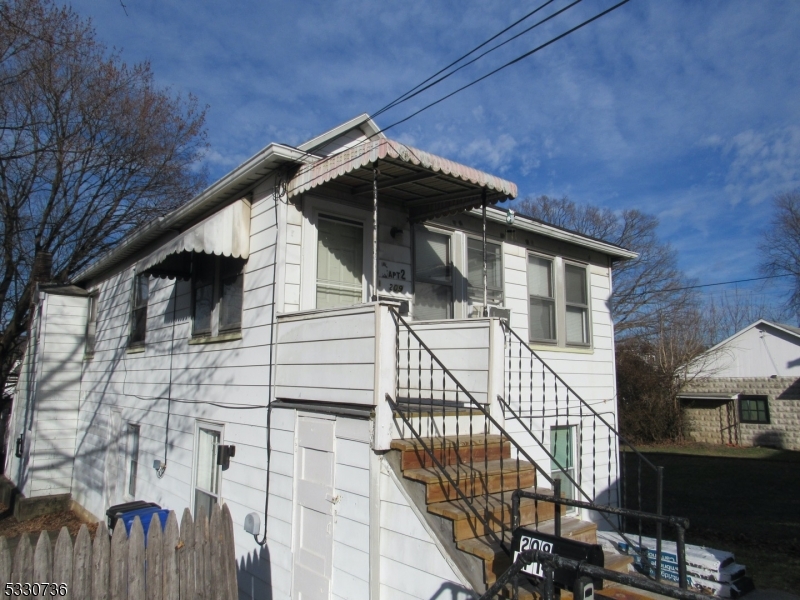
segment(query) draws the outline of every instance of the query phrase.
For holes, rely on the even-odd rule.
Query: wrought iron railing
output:
[[[551,476],[569,481],[569,488],[561,487],[576,501],[580,495],[594,506],[617,506],[661,515],[663,511],[663,468],[655,465],[623,437],[612,423],[614,412],[609,410],[610,421],[572,389],[503,319],[502,324],[505,335],[505,366],[504,397],[499,397],[506,419],[506,428],[522,440],[531,440],[525,445],[533,453],[543,454],[551,462]],[[650,471],[655,481],[653,497],[646,501],[643,491],[643,469]],[[627,486],[627,472],[632,465],[637,471],[634,507],[630,506],[630,491]],[[622,512],[613,528],[622,533],[628,530],[629,514]],[[657,557],[661,555],[662,522],[656,518]],[[641,543],[643,518],[635,518]],[[598,493],[598,485],[605,485],[604,495]],[[589,481],[584,480],[584,470],[589,472]],[[597,476],[605,466],[605,476]],[[660,578],[660,568],[656,568],[656,578]],[[635,461],[634,465],[625,464],[630,460]]]
[[[448,500],[460,500],[479,525],[478,534],[488,536],[510,555],[512,494],[516,489],[533,487],[534,479],[542,478],[554,491],[550,504],[554,504],[555,527],[558,535],[560,528],[560,508],[557,502],[559,482],[537,464],[491,414],[488,406],[480,402],[467,390],[396,310],[389,307],[396,325],[396,368],[395,399],[386,396],[403,433],[416,440],[425,454],[424,464],[435,469],[447,482],[454,493]],[[536,498],[533,507],[535,527],[539,525],[541,500]],[[490,492],[494,482],[499,482],[499,491]],[[498,446],[499,452],[492,450],[489,446]]]

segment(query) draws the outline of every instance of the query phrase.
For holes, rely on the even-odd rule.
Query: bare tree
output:
[[[692,292],[684,289],[689,283],[677,266],[677,257],[674,248],[658,239],[657,231],[658,221],[656,217],[631,209],[616,212],[590,205],[579,205],[567,198],[540,197],[523,199],[517,206],[518,212],[567,229],[635,251],[640,255],[637,259],[618,263],[614,269],[612,308],[616,335],[620,337],[658,334],[662,310],[666,305],[675,311],[694,302]]]
[[[64,282],[114,245],[126,232],[176,207],[200,189],[206,177],[193,167],[199,152],[205,147],[204,110],[192,96],[185,100],[155,86],[149,64],[128,66],[96,39],[92,25],[67,7],[59,8],[49,0],[8,0],[0,3],[0,196],[2,261],[0,265],[0,390],[21,350],[29,320],[34,288],[34,257],[52,255],[52,280]]]
[[[762,318],[773,322],[780,323],[790,322],[793,318],[792,310],[779,306],[772,302],[769,293],[765,290],[743,290],[737,287],[731,290],[726,290],[708,300],[705,306],[705,319],[708,335],[708,345],[713,345],[729,337],[738,331]]]
[[[763,236],[763,240],[759,247],[762,256],[761,267],[765,274],[771,276],[788,276],[791,280],[791,290],[787,304],[796,314],[800,314],[800,189],[777,195],[773,201],[774,214]]]

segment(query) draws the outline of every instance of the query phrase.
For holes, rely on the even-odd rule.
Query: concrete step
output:
[[[470,435],[468,430],[452,436],[433,438],[394,440],[390,448],[401,451],[401,466],[403,470],[408,469],[431,467],[435,464],[425,447],[429,449],[440,463],[445,465],[466,464],[472,462],[488,460],[510,459],[510,443],[506,436],[479,434]]]
[[[510,528],[512,513],[512,491],[492,494],[488,497],[478,496],[468,503],[461,499],[451,501],[428,504],[428,511],[453,521],[454,538],[456,542],[468,539],[487,535],[492,531],[497,532]],[[555,505],[549,502],[522,498],[520,504],[520,524],[525,525],[537,525],[553,519],[555,514]],[[528,490],[552,495],[552,490],[545,488]],[[562,507],[562,514],[566,513],[566,507]],[[483,518],[480,520],[475,512]]]
[[[506,460],[475,461],[472,467],[467,464],[444,467],[447,474],[467,497],[533,487],[536,482],[536,470],[532,464]],[[426,500],[427,504],[460,499],[460,495],[447,478],[435,468],[404,469],[403,474],[406,478],[426,484]]]

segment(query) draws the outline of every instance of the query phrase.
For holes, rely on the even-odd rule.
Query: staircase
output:
[[[480,433],[470,436],[464,435],[393,440],[391,448],[399,454],[398,464],[405,479],[423,486],[427,512],[452,523],[453,540],[458,551],[476,557],[483,565],[483,582],[488,588],[511,564],[511,544],[512,492],[518,489],[535,489],[537,485],[536,466],[511,457],[511,444],[506,436]],[[523,498],[520,507],[520,524],[548,533],[554,533],[555,504]],[[562,507],[561,536],[589,543],[597,543],[596,524],[565,516],[567,507]],[[609,553],[606,557],[606,568],[625,571],[632,558]],[[530,597],[530,592],[520,589],[520,598]],[[436,465],[433,457],[443,466],[447,476]],[[537,488],[541,492],[550,492],[548,488]]]

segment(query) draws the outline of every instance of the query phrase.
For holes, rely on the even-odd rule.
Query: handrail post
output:
[[[659,520],[656,524],[656,566],[655,581],[661,581],[661,570],[662,558],[661,554],[662,550],[662,524]],[[663,511],[663,472],[664,468],[658,465],[657,469],[656,514],[662,517]]]
[[[676,524],[677,534],[677,548],[678,560],[679,582],[680,588],[685,590],[688,588],[687,581],[687,573],[685,551],[685,532],[684,527],[680,524]]]
[[[557,537],[561,537],[561,478],[555,478],[554,481],[553,491],[555,508],[554,523],[554,535]]]
[[[549,560],[542,561],[542,565],[545,577],[544,582],[543,596],[544,600],[554,600],[555,596],[554,581],[554,568],[552,564]]]
[[[512,532],[517,529],[520,525],[520,490],[518,489],[512,493]]]

